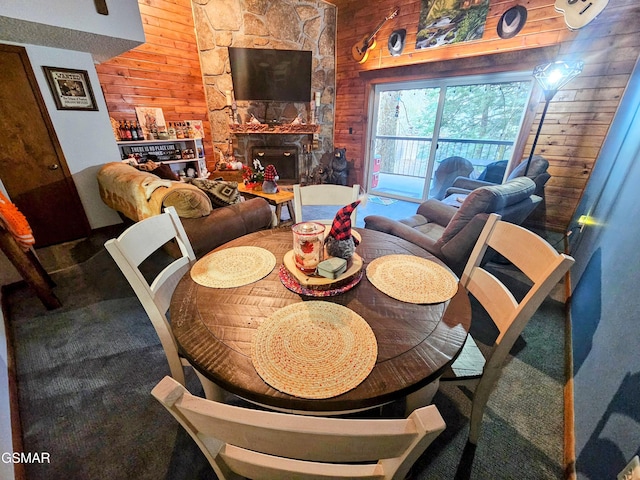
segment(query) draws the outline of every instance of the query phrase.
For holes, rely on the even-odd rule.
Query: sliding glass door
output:
[[[433,178],[441,162],[448,157],[464,157],[474,166],[471,176],[477,177],[488,163],[511,159],[514,143],[518,136],[532,87],[531,73],[522,73],[384,84],[375,86],[371,128],[369,134],[368,191],[373,194],[421,202],[435,194]]]

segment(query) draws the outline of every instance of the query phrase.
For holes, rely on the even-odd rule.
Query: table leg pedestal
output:
[[[207,378],[194,368],[193,370],[196,374],[200,381],[203,387],[205,398],[209,400],[214,401],[221,403],[225,403],[226,398],[227,394],[224,390]]]
[[[439,388],[439,378],[433,382],[410,394],[406,398],[405,416],[409,415],[418,408],[431,404],[433,399]]]

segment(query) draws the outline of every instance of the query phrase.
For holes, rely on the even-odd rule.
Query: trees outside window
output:
[[[532,82],[531,74],[502,74],[478,77],[460,77],[448,79],[376,85],[373,118],[369,147],[371,161],[379,160],[379,171],[377,176],[370,167],[370,189],[382,194],[386,193],[402,198],[423,200],[427,198],[432,175],[440,161],[451,156],[460,156],[472,161],[475,176],[489,163],[500,160],[510,160],[514,143],[518,136],[531,92]],[[404,182],[407,192],[397,187]],[[384,187],[385,180],[392,186]]]

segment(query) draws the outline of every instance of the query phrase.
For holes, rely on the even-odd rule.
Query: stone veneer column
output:
[[[217,154],[227,155],[229,138],[233,139],[235,152],[241,160],[248,160],[250,145],[268,145],[297,144],[301,153],[302,145],[311,141],[311,136],[297,135],[244,135],[232,136],[229,131],[229,109],[226,104],[225,92],[233,89],[227,47],[231,46],[238,47],[307,50],[312,51],[312,92],[321,92],[321,102],[316,121],[320,126],[319,148],[312,153],[314,166],[324,153],[333,151],[333,133],[335,89],[335,48],[336,6],[317,0],[290,1],[284,0],[192,0],[196,32],[212,134],[212,142]],[[309,122],[309,105],[297,104],[281,104],[277,111],[269,112],[270,118],[293,119],[298,112]],[[258,119],[264,117],[264,104],[257,102],[238,102],[238,112],[242,122],[246,122],[253,112]]]

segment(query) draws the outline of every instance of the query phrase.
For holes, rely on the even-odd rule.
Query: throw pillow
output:
[[[204,191],[210,198],[213,205],[220,206],[226,206],[241,202],[241,198],[238,191],[238,183],[229,181],[215,180],[192,178],[186,178],[185,181],[194,185]]]
[[[156,175],[163,179],[171,180],[176,181],[180,181],[180,177],[171,169],[169,165],[163,164],[159,164],[159,166],[150,172]]]
[[[142,171],[146,171],[155,175],[162,179],[176,181],[180,181],[179,177],[176,173],[172,171],[169,165],[164,164],[155,162],[150,160],[144,163],[141,163],[134,165],[137,169]]]
[[[164,207],[173,206],[178,214],[180,218],[197,218],[206,216],[210,214],[212,206],[207,195],[203,192],[197,189],[191,189],[177,186],[168,193],[164,198],[162,203]]]

